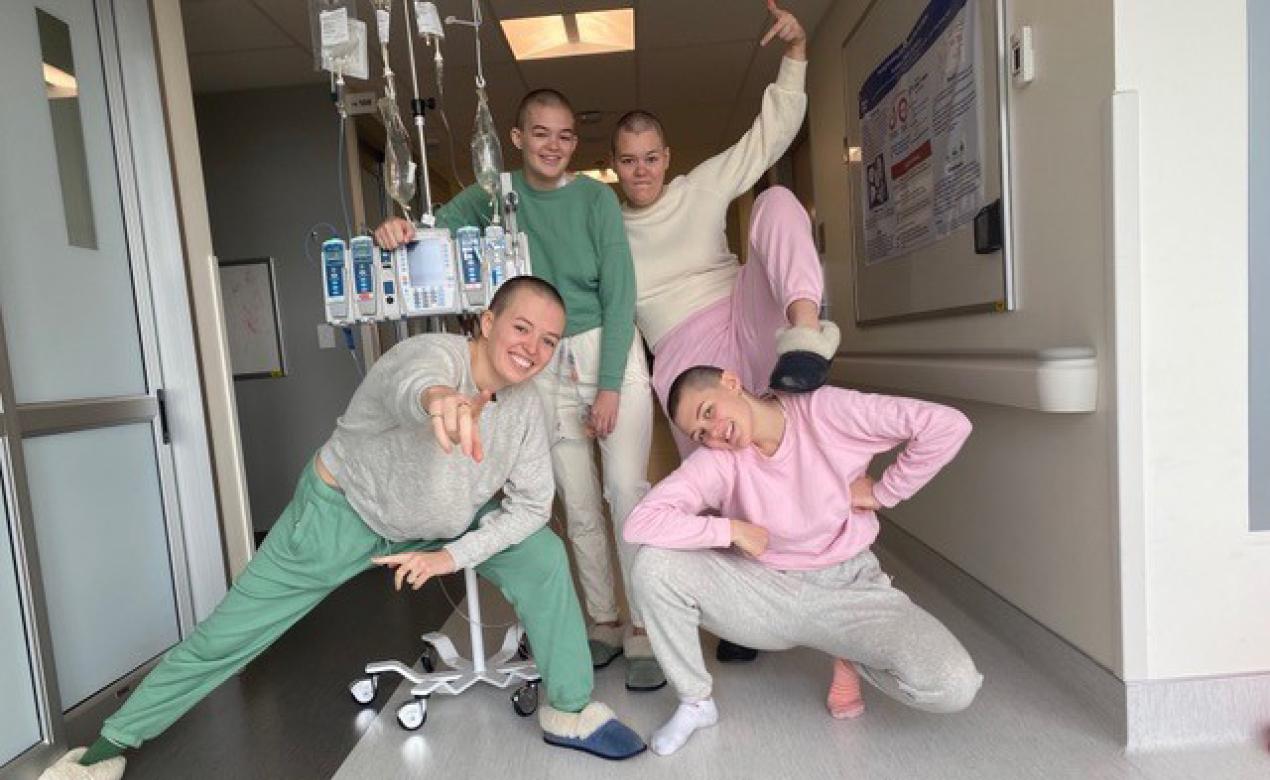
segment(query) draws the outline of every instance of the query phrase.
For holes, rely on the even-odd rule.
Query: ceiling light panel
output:
[[[514,19],[505,19],[500,21],[516,60],[531,60],[630,51],[634,49],[634,9],[623,8],[603,11],[572,13]]]

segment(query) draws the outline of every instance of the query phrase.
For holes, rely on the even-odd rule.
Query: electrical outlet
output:
[[[326,323],[319,323],[317,327],[318,345],[319,349],[334,349],[336,346],[336,335],[334,327]]]

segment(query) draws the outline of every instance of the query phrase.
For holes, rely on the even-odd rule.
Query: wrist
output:
[[[798,61],[805,61],[809,58],[807,56],[806,41],[804,40],[789,45],[785,51],[784,56],[790,59]]]
[[[420,399],[422,405],[426,412],[430,404],[456,394],[456,390],[452,387],[441,385],[435,385],[425,389],[422,393]]]
[[[876,502],[883,508],[891,508],[900,502],[901,497],[888,488],[883,482],[879,481],[874,483],[871,487],[871,493]]]

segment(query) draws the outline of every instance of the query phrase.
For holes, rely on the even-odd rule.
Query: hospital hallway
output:
[[[776,779],[983,780],[1270,780],[1270,0],[0,0],[0,780]],[[735,664],[717,660],[718,636],[700,631],[711,689],[692,650],[693,617],[745,644],[802,645]],[[863,716],[839,721],[857,705],[849,663],[862,670]],[[489,668],[466,661],[478,630]]]
[[[1050,652],[1044,630],[970,581],[959,580],[915,541],[895,530],[897,548],[950,578],[943,591],[892,553],[879,556],[897,585],[944,622],[966,644],[986,682],[969,710],[949,717],[907,709],[865,685],[866,712],[858,720],[836,721],[824,707],[830,658],[807,649],[762,654],[753,664],[721,665],[713,660],[714,639],[703,634],[721,720],[671,757],[644,754],[617,764],[544,745],[535,719],[515,715],[507,692],[481,685],[457,698],[433,695],[426,724],[412,732],[399,727],[394,714],[410,689],[387,676],[372,707],[361,708],[348,695],[347,684],[365,660],[418,655],[423,645],[410,639],[439,626],[444,598],[432,585],[419,594],[383,599],[388,579],[380,572],[369,572],[335,594],[237,678],[226,683],[166,733],[130,758],[126,777],[137,780],[300,779],[373,780],[396,778],[515,776],[527,780],[584,780],[588,778],[691,777],[704,780],[782,778],[881,778],[911,780],[1258,780],[1270,773],[1270,757],[1262,744],[1126,753],[1118,746],[1111,721],[1072,689],[1080,680],[1054,678],[1030,657]],[[676,704],[669,690],[635,694],[622,688],[623,658],[596,672],[596,695],[645,737],[660,724]],[[493,646],[511,613],[495,589],[482,587],[487,648]],[[442,628],[467,656],[467,624],[452,614]],[[969,616],[957,598],[990,612],[998,622],[994,627]],[[457,598],[463,584],[452,576],[447,585]]]

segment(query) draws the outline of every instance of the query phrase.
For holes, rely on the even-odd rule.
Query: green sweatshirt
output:
[[[567,310],[566,337],[599,327],[603,328],[598,383],[601,389],[619,390],[634,331],[635,280],[633,263],[618,200],[609,187],[581,174],[565,186],[552,190],[536,190],[529,186],[520,170],[512,173],[513,187],[520,197],[517,226],[528,235],[533,274],[553,284],[563,296]],[[489,224],[492,212],[490,198],[480,187],[473,184],[437,211],[438,224],[452,230],[469,225],[483,227]]]

